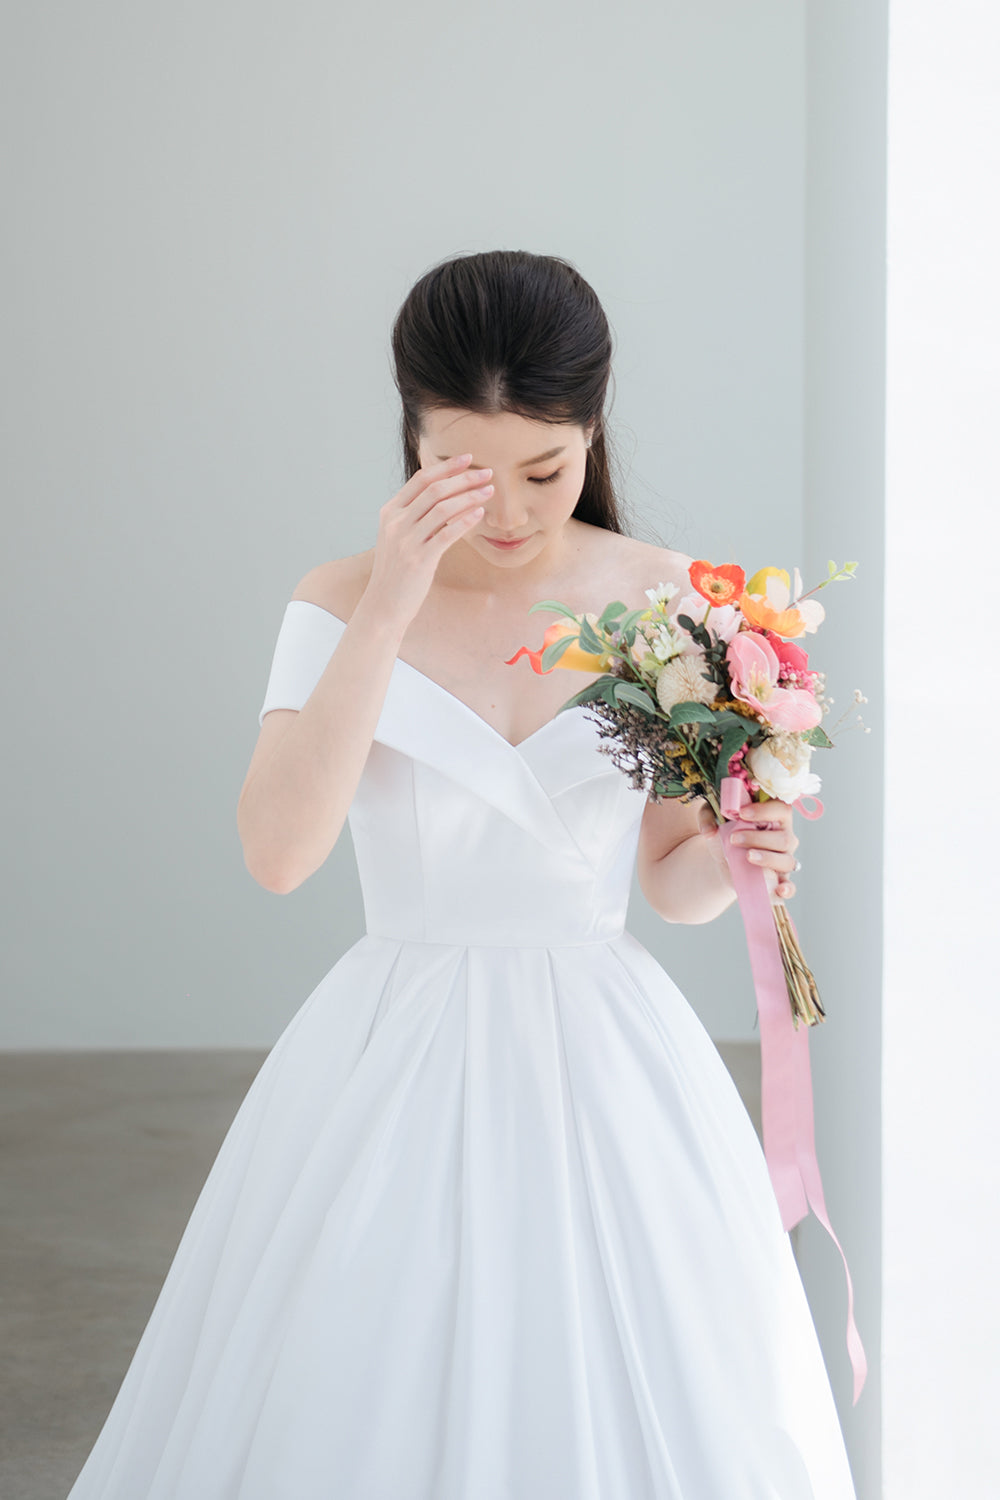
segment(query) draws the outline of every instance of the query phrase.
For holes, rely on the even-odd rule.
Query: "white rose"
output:
[[[768,796],[793,804],[800,795],[815,795],[821,788],[821,778],[809,769],[812,747],[795,734],[780,732],[748,751],[745,760],[750,774]]]
[[[656,688],[657,701],[664,712],[668,713],[676,703],[692,701],[708,705],[718,696],[718,685],[701,675],[706,661],[700,653],[696,655],[682,655],[676,657],[664,666],[657,677]]]

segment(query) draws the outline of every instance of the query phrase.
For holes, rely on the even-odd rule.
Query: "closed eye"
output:
[[[530,481],[537,484],[545,484],[550,483],[559,478],[563,471],[561,468],[546,476],[531,476]]]

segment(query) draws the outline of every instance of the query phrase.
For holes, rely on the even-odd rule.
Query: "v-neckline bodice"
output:
[[[418,678],[456,705],[479,724],[508,750],[518,754],[546,733],[559,720],[572,713],[573,709],[559,710],[535,730],[516,743],[512,742],[493,725],[456,694],[439,682],[412,664],[397,656],[395,660],[393,670],[401,668]],[[335,620],[340,625],[346,627],[348,622],[330,610],[309,600],[298,600],[293,602],[306,604]]]

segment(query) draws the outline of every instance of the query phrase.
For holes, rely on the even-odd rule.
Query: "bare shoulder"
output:
[[[363,552],[326,561],[309,570],[299,581],[291,597],[315,604],[345,620],[350,618],[367,584],[371,571],[374,549],[370,548]]]
[[[672,582],[685,590],[689,583],[688,570],[693,559],[685,553],[625,535],[605,532],[598,542],[599,549],[596,554],[596,572],[602,578],[613,578],[616,592],[629,608],[644,607],[648,602],[644,591],[665,582]]]

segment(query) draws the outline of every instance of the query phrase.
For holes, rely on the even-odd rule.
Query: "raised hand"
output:
[[[414,618],[429,590],[441,555],[459,538],[469,532],[484,512],[484,502],[492,491],[491,469],[470,470],[471,454],[466,454],[417,470],[399,491],[381,506],[373,566],[364,594],[376,600],[379,610],[394,616],[404,628]]]

